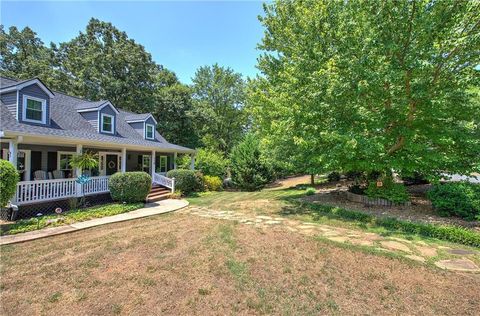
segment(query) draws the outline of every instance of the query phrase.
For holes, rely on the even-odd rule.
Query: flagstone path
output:
[[[217,219],[236,221],[242,224],[249,225],[261,228],[267,228],[276,226],[305,235],[322,237],[334,242],[351,244],[361,246],[371,247],[376,250],[394,253],[402,255],[412,260],[422,263],[431,262],[440,268],[450,270],[467,272],[480,273],[480,267],[468,257],[480,255],[480,251],[428,244],[422,241],[415,241],[394,237],[385,237],[378,234],[370,232],[307,222],[303,222],[280,217],[275,217],[260,215],[250,215],[238,212],[226,211],[219,211],[201,207],[190,207],[182,210],[183,212],[202,217]]]

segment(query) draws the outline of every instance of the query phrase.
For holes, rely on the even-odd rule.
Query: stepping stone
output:
[[[480,268],[472,261],[467,259],[452,259],[448,260],[443,260],[436,262],[435,263],[436,266],[440,268],[454,271],[475,272],[480,272]]]
[[[467,255],[476,254],[476,252],[471,250],[459,249],[450,249],[452,250],[447,250],[448,253],[456,255]]]
[[[340,233],[336,231],[327,231],[329,232],[325,232],[321,235],[326,236],[336,236],[340,235]]]
[[[353,244],[363,246],[373,246],[373,242],[368,240],[358,239],[350,239],[350,242]]]
[[[285,221],[285,219],[284,218],[276,217],[275,216],[274,220],[281,221]]]
[[[392,250],[398,250],[403,251],[409,253],[411,253],[411,250],[405,245],[399,242],[395,241],[382,241],[381,244],[383,247]]]
[[[256,216],[256,218],[264,220],[270,220],[273,218],[269,216],[265,216],[259,215],[260,216]]]
[[[413,255],[406,255],[408,256],[404,256],[412,260],[424,263],[425,262],[425,258],[419,256]]]
[[[345,242],[349,240],[347,237],[337,236],[339,237],[328,237],[326,238],[332,241],[345,243],[343,242]]]
[[[316,226],[306,225],[299,225],[298,228],[301,229],[311,229],[315,227]]]
[[[292,227],[288,226],[286,226],[287,229],[292,232],[297,232],[298,230]]]
[[[428,246],[428,244],[426,242],[422,241],[417,241],[416,243],[424,246]]]
[[[282,223],[280,221],[272,220],[268,220],[264,222],[265,224],[270,225],[274,225]]]
[[[415,248],[420,252],[422,256],[427,257],[433,257],[437,255],[437,250],[434,248],[426,246],[416,246]]]

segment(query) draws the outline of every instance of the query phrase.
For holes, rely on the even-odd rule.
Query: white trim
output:
[[[152,142],[151,145],[159,145],[157,146],[147,146],[121,142],[108,142],[72,136],[58,135],[35,134],[16,131],[4,131],[4,137],[14,137],[19,136],[28,137],[28,141],[33,144],[44,144],[38,141],[40,140],[50,142],[57,145],[60,144],[64,144],[71,147],[72,142],[76,143],[81,142],[85,146],[101,146],[102,148],[121,149],[121,147],[125,147],[129,150],[142,151],[150,151],[153,149],[168,153],[173,153],[175,152],[188,154],[191,153],[196,153],[196,150],[190,149],[183,150],[178,148],[166,148],[161,146],[162,142]],[[0,142],[6,142],[6,139],[0,139]]]
[[[106,164],[106,155],[117,155],[117,171],[118,173],[121,169],[119,165],[123,163],[122,158],[122,154],[118,152],[98,152],[99,160],[98,169],[99,167],[99,172],[100,176],[106,176],[106,166],[104,167],[102,163],[102,157],[103,159],[103,160]]]
[[[115,116],[109,114],[103,113],[101,113],[100,116],[100,131],[103,133],[111,134],[115,134]],[[112,130],[110,131],[105,131],[103,128],[103,118],[106,117],[110,117],[112,121],[111,122]],[[100,111],[99,112],[100,114]]]
[[[118,114],[119,114],[119,112],[111,102],[107,101],[106,102],[101,104],[100,106],[83,109],[77,109],[77,112],[83,113],[81,112],[87,112],[100,111],[107,106],[110,106],[115,113]]]
[[[155,125],[151,124],[146,124],[145,122],[145,139],[151,140],[155,140]],[[148,137],[147,128],[150,127],[152,128],[152,138]]]
[[[36,84],[51,98],[55,96],[39,79],[33,79],[20,84],[5,88],[2,88],[2,93],[5,93],[13,91],[18,91],[26,87],[31,85]]]
[[[131,123],[146,122],[149,118],[153,118],[151,119],[156,123],[154,124],[158,124],[158,123],[155,118],[154,118],[152,114],[148,113],[150,114],[144,119],[140,119],[126,120],[127,123]]]
[[[69,169],[61,169],[60,166],[60,156],[63,154],[68,155],[72,155],[72,158],[76,153],[77,152],[63,151],[57,151],[57,170],[71,170],[73,173],[73,169],[70,165],[69,167],[68,165]]]
[[[45,99],[39,98],[24,94],[23,96],[22,105],[22,121],[36,123],[46,124],[46,110],[47,110],[46,106],[47,100]],[[29,99],[34,101],[41,102],[42,106],[42,118],[40,122],[39,120],[27,119],[26,116],[27,102]]]

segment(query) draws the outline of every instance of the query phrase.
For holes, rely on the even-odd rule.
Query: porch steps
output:
[[[153,185],[151,190],[147,197],[147,202],[153,202],[158,201],[169,198],[171,194],[171,190],[162,186],[157,185]]]

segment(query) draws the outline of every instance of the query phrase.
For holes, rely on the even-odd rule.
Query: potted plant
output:
[[[96,168],[98,165],[98,154],[88,151],[81,154],[74,155],[70,161],[70,166],[73,168],[78,168],[82,170],[82,174],[77,175],[76,182],[82,186],[90,181],[90,177],[83,173],[84,170],[90,170]],[[78,204],[82,207],[86,206],[84,193],[83,193]]]

